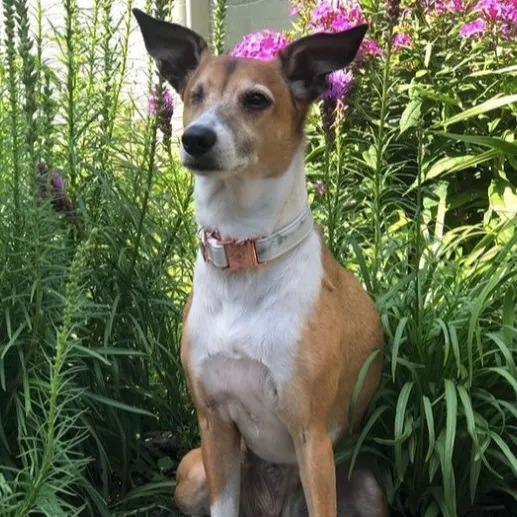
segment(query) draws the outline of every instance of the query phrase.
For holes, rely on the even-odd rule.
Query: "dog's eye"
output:
[[[244,107],[250,110],[263,110],[270,106],[271,102],[269,98],[265,95],[257,92],[253,92],[248,94],[244,97],[243,102]]]
[[[196,104],[202,102],[204,97],[204,93],[202,88],[197,88],[191,92],[190,99],[192,103]]]

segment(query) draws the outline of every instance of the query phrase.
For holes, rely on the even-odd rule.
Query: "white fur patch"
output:
[[[271,390],[263,389],[265,375],[277,391],[290,382],[304,324],[318,299],[323,276],[320,236],[314,231],[296,248],[264,267],[245,272],[228,273],[205,263],[199,254],[194,273],[194,294],[186,328],[191,342],[189,362],[193,375],[205,385],[218,411],[236,422],[244,438],[258,455],[265,459],[282,457],[285,461],[295,461],[292,450],[279,451],[279,444],[286,444],[284,430],[278,424],[275,405],[270,396]],[[307,202],[302,153],[298,153],[288,171],[280,178],[254,181],[234,179],[226,181],[207,178],[196,178],[196,211],[199,224],[219,229],[222,235],[237,238],[268,235],[289,222],[300,213]],[[211,358],[231,358],[231,368],[223,375],[210,369]],[[252,392],[261,399],[255,401],[251,396]],[[257,362],[266,368],[255,367]]]

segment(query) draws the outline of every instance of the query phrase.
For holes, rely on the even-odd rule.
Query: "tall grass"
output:
[[[165,86],[148,60],[146,92],[131,89],[132,70],[128,52],[133,23],[130,0],[120,15],[109,0],[95,0],[86,12],[73,0],[63,0],[60,21],[47,32],[43,4],[19,0],[2,0],[3,35],[0,51],[0,516],[173,516],[173,475],[179,459],[197,440],[196,424],[178,358],[183,305],[190,286],[195,245],[192,212],[192,177],[179,166],[174,145],[163,131],[161,115],[149,116],[138,94],[162,93]],[[380,308],[387,340],[384,375],[361,432],[342,442],[335,459],[355,462],[362,453],[374,456],[394,512],[409,516],[507,515],[515,508],[517,467],[517,390],[516,351],[517,235],[512,201],[515,184],[515,68],[505,66],[513,54],[504,41],[495,57],[476,46],[468,63],[450,41],[436,40],[436,28],[414,10],[419,37],[411,53],[391,54],[391,35],[380,3],[362,3],[372,20],[371,34],[385,45],[385,55],[356,71],[356,82],[330,133],[324,106],[318,104],[309,116],[307,170],[312,207],[338,260],[360,277]],[[213,7],[213,50],[224,52],[227,1],[216,1]],[[146,10],[169,20],[172,2],[148,0]],[[310,185],[323,180],[327,192],[320,196]],[[303,11],[297,33],[308,31]],[[449,34],[455,22],[449,21],[439,30]]]
[[[90,12],[79,9],[75,1],[64,1],[61,19],[49,34],[43,33],[45,13],[39,3],[35,16],[28,1],[3,2],[4,40],[0,65],[0,198],[0,482],[0,515],[20,517],[38,512],[44,515],[108,515],[141,509],[140,516],[170,505],[171,483],[168,474],[196,436],[191,406],[180,370],[178,350],[182,316],[181,307],[187,293],[193,253],[190,176],[178,168],[175,157],[161,140],[157,118],[146,114],[139,101],[122,93],[129,79],[128,42],[133,26],[130,1],[119,19],[114,18],[111,2],[95,1]],[[144,505],[130,494],[144,485],[148,502]],[[62,200],[61,184],[58,175],[67,181]],[[50,59],[49,46],[58,54]]]

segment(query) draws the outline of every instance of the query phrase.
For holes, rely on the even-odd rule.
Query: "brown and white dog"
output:
[[[356,55],[366,31],[365,24],[338,34],[319,34],[301,38],[283,49],[275,60],[266,61],[212,55],[202,37],[187,28],[153,18],[134,9],[148,52],[156,60],[159,71],[181,96],[184,104],[184,128],[180,153],[181,162],[195,174],[195,205],[201,247],[195,265],[193,289],[185,307],[181,359],[200,424],[201,448],[190,452],[182,461],[177,474],[176,503],[185,513],[223,517],[254,516],[283,517],[287,516],[336,517],[339,506],[341,515],[377,517],[387,515],[383,493],[369,471],[357,471],[349,482],[341,480],[334,467],[333,445],[346,433],[357,428],[379,381],[383,361],[380,353],[369,370],[352,417],[348,413],[353,389],[364,360],[383,345],[381,322],[373,302],[357,280],[335,261],[315,226],[308,206],[304,169],[304,122],[310,105],[325,90],[327,74],[347,66]],[[305,499],[300,507],[290,503],[300,481]]]

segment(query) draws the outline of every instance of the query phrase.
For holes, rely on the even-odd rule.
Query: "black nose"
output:
[[[199,125],[195,125],[189,128],[182,134],[182,141],[185,151],[192,156],[198,157],[209,151],[214,145],[216,141],[216,134],[210,127]]]

